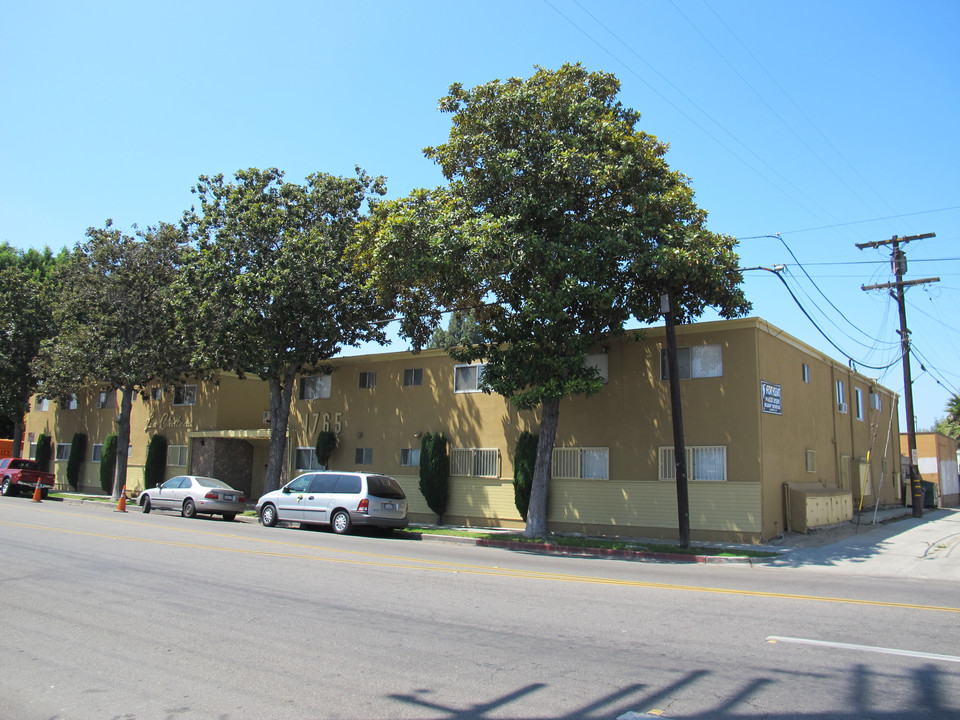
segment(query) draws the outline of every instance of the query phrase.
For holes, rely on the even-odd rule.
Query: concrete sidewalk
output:
[[[845,533],[840,539],[817,546],[788,547],[789,540],[774,548],[782,553],[777,557],[754,563],[762,567],[825,570],[833,570],[856,574],[960,581],[960,508],[946,508],[937,510],[925,510],[922,518],[914,518],[909,515],[874,526],[864,526]]]

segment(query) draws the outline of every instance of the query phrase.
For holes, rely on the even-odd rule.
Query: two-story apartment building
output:
[[[897,395],[759,318],[685,325],[678,328],[683,418],[688,463],[691,534],[694,540],[761,541],[782,533],[792,511],[785,485],[823,491],[851,509],[864,501],[889,505],[899,503]],[[443,350],[419,353],[397,352],[334,359],[332,375],[304,373],[297,381],[287,436],[286,476],[316,467],[315,444],[320,430],[333,430],[339,443],[329,465],[335,469],[380,471],[398,478],[411,500],[411,520],[434,520],[418,489],[419,441],[425,432],[446,434],[450,450],[451,492],[445,520],[469,525],[523,527],[513,497],[513,453],[519,434],[539,428],[537,412],[519,412],[504,398],[478,391],[483,365],[458,365]],[[556,531],[667,538],[677,537],[675,466],[663,328],[649,328],[639,342],[630,335],[611,339],[589,358],[607,378],[605,390],[591,397],[569,397],[562,402],[553,462],[547,526]],[[270,433],[267,383],[224,373],[217,383],[186,383],[174,388],[151,388],[133,409],[128,488],[139,485],[149,437],[160,432],[169,440],[167,476],[190,472],[218,476],[254,498],[262,492]],[[98,449],[114,427],[117,397],[105,392],[95,397],[79,397],[67,407],[36,399],[25,426],[31,443],[44,431],[55,438],[57,480],[65,486],[65,467],[73,434],[86,433],[89,447],[83,465],[83,486],[98,489]]]

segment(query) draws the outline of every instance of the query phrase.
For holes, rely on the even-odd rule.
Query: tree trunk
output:
[[[680,546],[684,548],[690,548],[689,504],[684,432],[683,428],[681,395],[675,325],[675,318],[671,304],[673,300],[669,294],[665,296],[666,310],[664,314],[665,322],[667,345],[669,383],[671,399],[671,410],[674,439],[674,446],[676,477],[676,487],[678,514],[678,531]]]
[[[114,481],[112,495],[112,500],[119,500],[121,493],[125,491],[128,461],[128,450],[130,443],[130,421],[134,389],[133,385],[127,385],[121,389],[120,412],[116,419],[117,435],[117,449]]]
[[[13,438],[12,453],[11,457],[17,458],[20,457],[24,457],[22,444],[24,427],[23,426],[23,415],[21,414],[14,423]]]
[[[552,455],[559,418],[559,399],[552,399],[541,402],[542,415],[537,447],[537,452],[531,488],[530,500],[527,515],[527,522],[524,534],[527,537],[542,537],[546,535],[547,507]]]
[[[264,482],[264,493],[279,489],[282,484],[287,438],[287,431],[292,393],[296,372],[295,368],[289,367],[285,373],[283,379],[270,379],[270,420],[271,430],[267,470]]]

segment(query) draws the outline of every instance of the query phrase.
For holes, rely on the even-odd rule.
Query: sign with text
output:
[[[762,412],[767,413],[782,415],[781,390],[781,385],[769,383],[765,381],[761,381]]]

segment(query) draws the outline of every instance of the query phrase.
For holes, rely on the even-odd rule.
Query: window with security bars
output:
[[[455,448],[450,451],[450,476],[493,478],[499,477],[499,451],[495,449],[461,448]]]
[[[168,445],[167,452],[167,465],[170,466],[185,467],[187,463],[187,445]]]
[[[295,470],[300,471],[317,470],[322,469],[316,454],[316,449],[313,447],[297,447],[295,451]]]
[[[554,448],[551,465],[551,478],[556,479],[609,479],[609,448],[575,448]]]
[[[687,446],[686,451],[687,476],[689,481],[726,481],[726,446]],[[659,479],[663,481],[676,481],[676,465],[674,447],[659,447]]]

